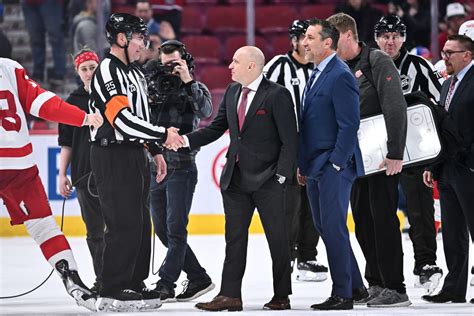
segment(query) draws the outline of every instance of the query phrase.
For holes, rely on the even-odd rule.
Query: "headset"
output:
[[[167,40],[161,44],[160,49],[159,47],[160,53],[167,54],[171,53],[176,50],[180,52],[181,58],[186,61],[189,71],[191,74],[193,72],[195,67],[193,62],[194,60],[193,56],[186,50],[186,46],[181,42],[177,40]]]

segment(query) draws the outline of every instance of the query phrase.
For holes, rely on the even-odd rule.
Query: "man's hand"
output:
[[[182,60],[177,60],[173,62],[178,64],[173,68],[173,74],[178,75],[183,82],[185,84],[193,80],[189,72],[189,70],[186,61],[181,59]]]
[[[85,126],[92,126],[97,129],[98,128],[103,124],[103,118],[98,110],[94,113],[90,114],[86,114],[86,119],[84,123]]]
[[[159,31],[160,29],[159,34],[160,38],[167,40],[176,38],[176,36],[173,28],[171,24],[167,21],[162,21],[160,24]]]
[[[154,162],[156,166],[156,170],[157,174],[156,178],[156,182],[159,183],[166,177],[167,173],[167,164],[162,154],[158,154],[153,157]]]
[[[59,192],[61,196],[65,198],[69,198],[72,193],[73,189],[72,190],[72,185],[70,181],[66,175],[59,175]]]
[[[379,166],[379,169],[386,167],[386,175],[389,176],[397,174],[401,172],[402,170],[403,164],[403,160],[397,160],[386,158],[385,158]]]
[[[306,176],[302,176],[299,171],[299,167],[297,170],[297,180],[299,185],[304,186],[305,186],[307,181],[307,177]]]
[[[174,127],[171,127],[167,129],[168,133],[166,141],[163,144],[164,147],[171,150],[176,151],[184,145],[184,139],[178,133],[179,129],[178,129]]]
[[[423,176],[423,181],[427,187],[434,188],[434,184],[433,175],[431,171],[424,171]]]

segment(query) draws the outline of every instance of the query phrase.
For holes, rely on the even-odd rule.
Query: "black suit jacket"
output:
[[[230,145],[226,156],[227,160],[220,179],[221,190],[226,190],[230,183],[238,154],[242,188],[249,191],[258,190],[263,183],[276,174],[284,175],[289,182],[294,175],[296,160],[296,148],[297,140],[296,121],[292,99],[288,89],[263,78],[250,105],[241,132],[238,126],[237,105],[242,86],[236,82],[229,85],[221,102],[218,114],[209,126],[187,135],[191,149],[206,145],[218,139],[228,129],[230,133]]]
[[[451,118],[455,124],[463,140],[462,145],[462,149],[456,160],[463,165],[468,167],[474,170],[474,88],[474,65],[469,70],[465,75],[459,84],[451,100],[448,112]],[[449,88],[452,80],[452,77],[443,83],[440,99],[440,103],[444,106]]]

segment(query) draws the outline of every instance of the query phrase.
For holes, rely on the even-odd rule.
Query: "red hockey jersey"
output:
[[[28,77],[23,67],[18,63],[10,59],[0,58],[0,170],[25,169],[35,165],[25,113],[29,113],[35,116],[48,120],[75,126],[83,126],[86,118],[86,113],[78,108],[65,102],[53,93],[43,89],[35,82]]]

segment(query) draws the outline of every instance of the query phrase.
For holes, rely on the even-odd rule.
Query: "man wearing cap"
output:
[[[466,11],[464,7],[461,3],[455,2],[447,5],[446,9],[446,13],[445,20],[447,25],[447,29],[439,34],[438,38],[439,46],[440,51],[446,42],[449,35],[457,34],[460,27],[466,19],[467,15]]]

